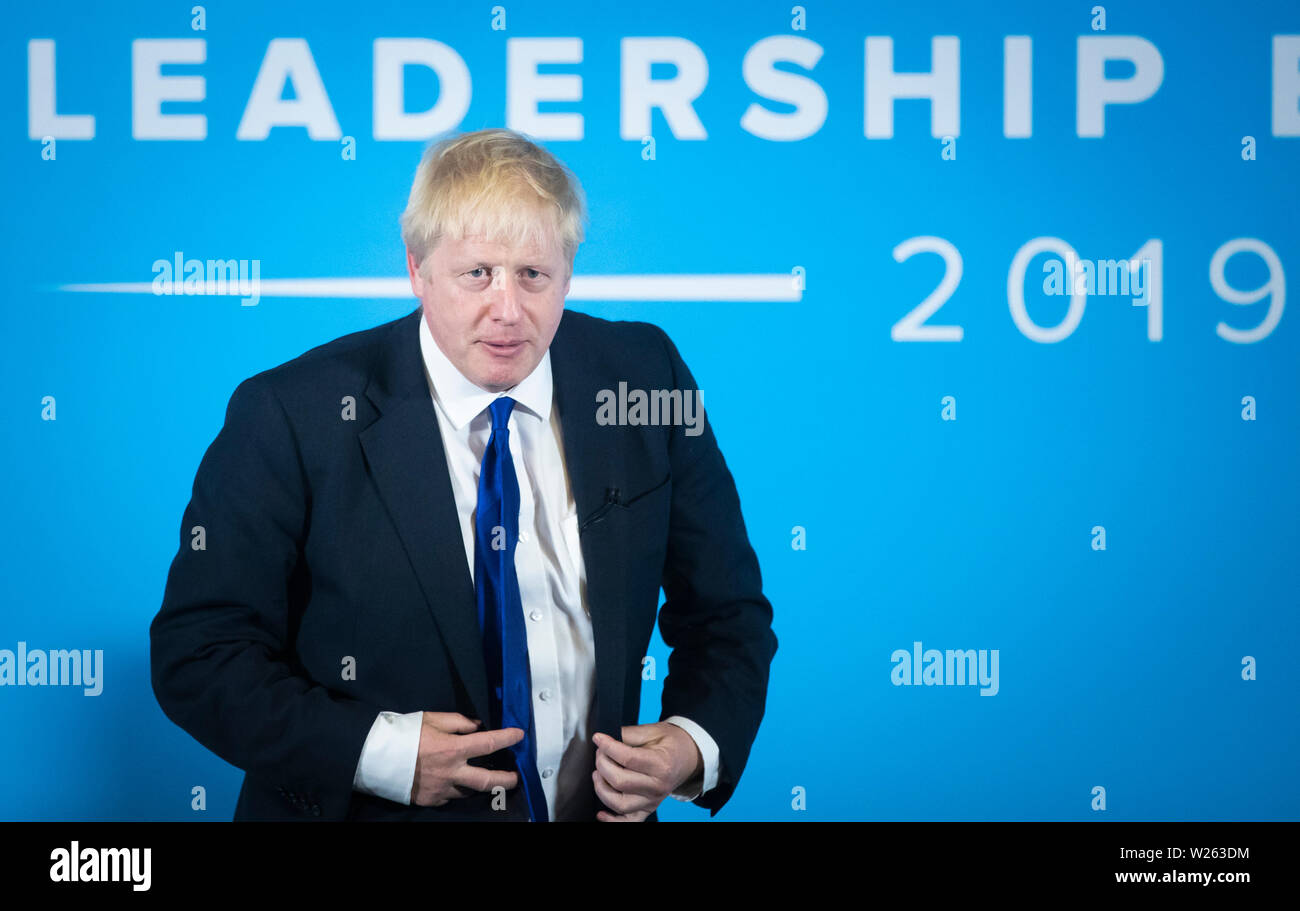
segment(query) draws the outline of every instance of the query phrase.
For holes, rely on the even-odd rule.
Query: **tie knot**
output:
[[[515,403],[513,399],[507,396],[502,396],[493,401],[489,408],[491,416],[493,430],[507,430],[508,420]]]

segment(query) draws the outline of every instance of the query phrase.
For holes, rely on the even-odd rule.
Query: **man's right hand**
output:
[[[418,755],[411,798],[413,804],[423,806],[442,806],[453,798],[469,796],[470,792],[489,792],[497,787],[512,789],[518,785],[517,772],[492,770],[469,765],[467,760],[474,757],[485,756],[513,745],[523,739],[524,731],[518,728],[478,731],[480,724],[459,713],[423,711]]]

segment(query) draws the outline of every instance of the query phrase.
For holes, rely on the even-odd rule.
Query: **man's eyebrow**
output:
[[[457,263],[455,267],[460,270],[471,270],[475,268],[486,268],[490,269],[495,265],[483,259],[466,259]],[[544,272],[552,268],[543,261],[521,262],[516,268],[523,269],[531,269]]]

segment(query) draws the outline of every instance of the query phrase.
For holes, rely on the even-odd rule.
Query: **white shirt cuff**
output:
[[[354,779],[353,789],[409,806],[418,758],[423,711],[404,714],[384,711],[379,713],[363,746]]]
[[[674,724],[687,732],[692,738],[700,751],[703,762],[703,786],[693,793],[688,790],[674,791],[671,796],[682,801],[694,800],[716,786],[718,776],[719,750],[713,738],[696,723],[682,716],[675,715],[661,720]]]

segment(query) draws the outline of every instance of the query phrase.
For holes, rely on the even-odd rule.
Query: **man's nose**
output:
[[[514,282],[504,269],[499,267],[494,270],[493,279],[490,289],[491,301],[491,315],[493,319],[509,323],[518,321],[522,312],[520,307],[519,296],[519,290]]]

